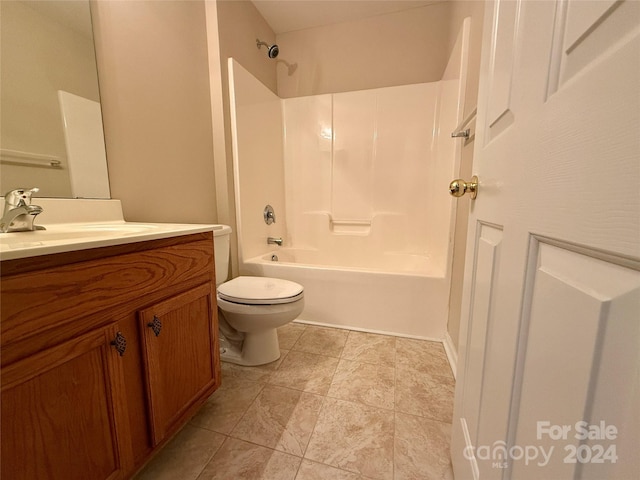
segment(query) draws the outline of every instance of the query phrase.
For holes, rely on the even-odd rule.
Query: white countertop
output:
[[[138,223],[126,222],[54,224],[46,226],[46,230],[27,232],[0,233],[0,260],[17,259],[49,254],[82,250],[179,236],[197,233],[213,231],[220,226],[199,224]]]
[[[222,230],[223,226],[210,224],[137,223],[124,221],[119,200],[78,200],[33,198],[33,203],[44,207],[44,212],[36,217],[35,224],[44,226],[46,230],[0,233],[0,260],[8,260],[103,247],[212,231]]]

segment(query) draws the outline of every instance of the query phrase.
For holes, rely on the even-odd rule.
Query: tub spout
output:
[[[283,241],[281,237],[277,238],[273,237],[268,237],[267,240],[267,244],[275,244],[279,246],[282,246]]]

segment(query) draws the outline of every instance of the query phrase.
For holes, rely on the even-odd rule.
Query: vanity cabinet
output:
[[[2,306],[0,310],[1,456],[2,479],[127,479],[187,421],[220,384],[220,374],[212,233],[199,233],[172,238],[2,262],[0,285]]]

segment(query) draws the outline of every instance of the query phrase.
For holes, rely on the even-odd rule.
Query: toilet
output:
[[[214,243],[218,312],[220,336],[220,352],[221,360],[241,365],[250,366],[262,365],[277,360],[280,356],[277,332],[277,328],[291,322],[300,315],[304,307],[304,290],[302,286],[292,281],[267,277],[240,276],[228,281],[229,247],[231,228],[225,225],[217,225],[214,229]]]

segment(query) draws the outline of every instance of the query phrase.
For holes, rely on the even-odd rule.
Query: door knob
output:
[[[469,183],[461,179],[457,179],[452,181],[449,186],[449,190],[451,195],[455,197],[461,197],[466,193],[470,193],[471,199],[475,199],[477,195],[478,191],[478,177],[474,175]]]

